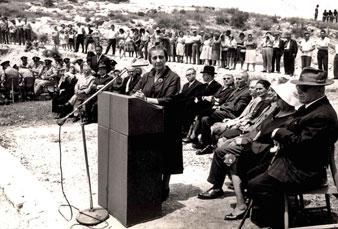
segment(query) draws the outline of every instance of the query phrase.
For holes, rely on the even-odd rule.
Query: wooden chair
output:
[[[334,186],[330,185],[327,181],[320,187],[316,189],[308,190],[300,192],[292,193],[284,193],[284,228],[286,229],[290,228],[289,225],[289,211],[288,196],[295,196],[297,201],[296,202],[298,207],[300,211],[318,209],[327,209],[327,213],[331,216],[331,211],[330,194],[333,194],[337,195],[338,191],[338,176],[337,167],[335,161],[335,149],[333,145],[330,150],[328,167],[329,167],[331,172],[334,183]],[[312,195],[314,194],[316,195],[321,194],[325,195],[325,206],[322,206],[310,208],[305,208],[304,206],[303,195],[306,194]],[[338,227],[338,223],[334,224],[326,225],[321,225],[320,228],[334,228]],[[303,228],[316,228],[316,226],[310,226],[308,227],[300,227]],[[299,198],[299,203],[298,201]]]

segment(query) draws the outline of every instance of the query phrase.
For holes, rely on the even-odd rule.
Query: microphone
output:
[[[150,63],[146,60],[140,58],[138,59],[135,58],[132,62],[131,66],[134,67],[142,67],[150,65],[148,64]]]

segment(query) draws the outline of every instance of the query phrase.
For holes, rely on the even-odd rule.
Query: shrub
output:
[[[52,7],[54,4],[54,0],[44,0],[43,5],[43,6],[48,7]]]
[[[228,19],[228,17],[220,15],[218,16],[216,16],[215,20],[217,25],[222,25],[227,24],[231,21]]]
[[[181,14],[185,14],[187,12],[183,9],[182,9],[178,12]]]
[[[184,28],[184,26],[188,26],[189,24],[185,18],[181,17],[177,18],[167,14],[161,14],[161,16],[160,16],[155,19],[156,21],[157,26],[161,28],[170,28],[179,30],[183,30]]]
[[[237,10],[234,14],[233,13],[230,21],[230,25],[235,27],[237,28],[241,28],[241,29],[246,26],[245,25],[247,21],[249,18],[249,13]]]
[[[145,13],[141,11],[140,11],[136,14],[141,17],[145,16]]]

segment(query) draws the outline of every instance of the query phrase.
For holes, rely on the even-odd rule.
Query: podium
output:
[[[161,170],[160,166],[161,156],[161,143],[163,138],[164,126],[164,112],[162,107],[150,104],[137,98],[108,92],[103,92],[98,99],[98,200],[99,204],[106,209],[126,227],[142,222],[159,217],[161,214]]]

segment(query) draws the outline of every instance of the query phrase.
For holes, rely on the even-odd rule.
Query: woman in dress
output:
[[[185,53],[185,42],[184,35],[183,31],[180,31],[179,34],[178,39],[177,37],[176,50],[177,60],[179,63],[183,63],[183,57]]]
[[[212,50],[212,56],[211,54],[212,64],[214,66],[220,66],[220,59],[221,41],[220,34],[216,33],[215,33],[213,37]]]
[[[204,61],[204,65],[210,65],[212,50],[212,37],[208,34],[206,33],[204,36],[204,41],[202,45],[202,50],[200,56],[200,60],[203,61]]]
[[[52,39],[54,44],[54,48],[58,49],[56,48],[58,48],[60,44],[60,40],[59,33],[57,26],[56,27],[55,25],[54,30],[51,35],[52,35]]]
[[[251,63],[253,67],[253,71],[255,71],[256,59],[256,49],[257,45],[252,36],[252,34],[248,34],[248,38],[247,39],[244,43],[244,45],[246,49],[245,57],[245,61],[247,64],[247,71],[249,71],[249,67]]]
[[[150,72],[144,74],[134,89],[134,96],[142,99],[150,103],[164,105],[165,127],[165,132],[163,138],[166,140],[162,143],[163,147],[161,164],[162,172],[162,201],[164,201],[168,198],[169,192],[169,183],[171,174],[179,174],[183,172],[182,141],[180,131],[181,133],[181,127],[179,122],[179,118],[178,110],[170,103],[172,96],[178,94],[180,90],[180,77],[166,65],[167,58],[168,58],[166,50],[161,46],[155,46],[149,50],[149,60],[153,66]]]

